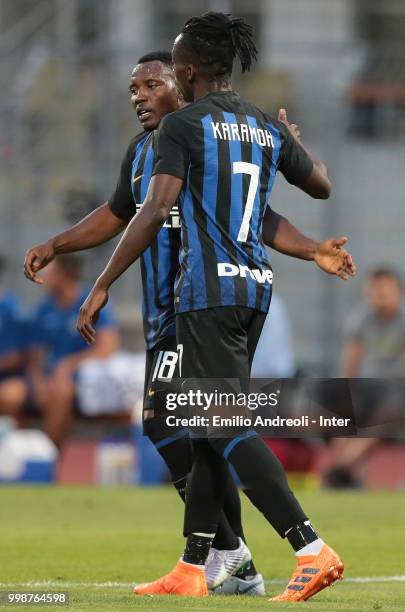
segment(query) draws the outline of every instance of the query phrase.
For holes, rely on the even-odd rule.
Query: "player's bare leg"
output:
[[[27,397],[27,387],[25,381],[19,378],[11,378],[3,382],[0,386],[0,414],[10,416],[17,418],[20,416],[21,409]]]
[[[69,432],[72,421],[73,415],[74,387],[73,381],[56,379],[49,384],[49,395],[43,402],[41,407],[44,418],[44,427],[47,434],[58,448],[61,448]]]

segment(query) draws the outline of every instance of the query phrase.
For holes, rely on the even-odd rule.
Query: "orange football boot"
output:
[[[198,567],[185,563],[181,559],[170,573],[152,582],[140,584],[134,587],[133,592],[138,595],[170,595],[193,596],[199,597],[208,596],[208,591],[206,583],[204,566]]]
[[[270,601],[291,602],[298,602],[307,600],[328,586],[332,585],[337,579],[343,579],[343,575],[344,567],[343,563],[335,551],[325,544],[324,545],[318,555],[297,556],[298,563],[297,567],[284,592],[281,594],[270,599]]]

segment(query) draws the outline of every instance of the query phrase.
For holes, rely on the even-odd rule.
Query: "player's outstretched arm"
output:
[[[348,238],[342,237],[338,239],[332,238],[319,243],[307,237],[303,234],[286,218],[267,207],[263,223],[263,239],[266,245],[286,255],[297,258],[309,261],[313,261],[324,271],[330,274],[336,275],[341,279],[346,280],[351,276],[355,276],[356,272],[356,267],[350,254],[343,247]]]
[[[318,245],[317,242],[307,237],[303,234],[286,218],[267,206],[263,222],[262,236],[263,240],[266,245],[283,254],[293,257],[313,262]]]
[[[87,343],[93,344],[95,337],[95,330],[94,325],[97,321],[100,310],[104,307],[108,300],[108,289],[142,253],[149,246],[168,217],[171,209],[177,200],[183,185],[183,180],[174,176],[163,174],[157,174],[151,179],[145,201],[139,211],[132,219],[104,270],[95,283],[89,295],[81,307],[77,323],[77,329]]]
[[[315,157],[302,143],[300,131],[296,124],[290,124],[287,117],[287,113],[285,109],[281,108],[278,115],[278,120],[282,122],[312,161],[313,165],[310,175],[301,183],[296,183],[296,186],[312,197],[318,199],[326,199],[330,197],[332,187],[331,182],[328,176],[326,165],[320,160]]]
[[[25,256],[24,265],[24,273],[27,279],[39,284],[43,282],[42,278],[38,276],[38,272],[45,267],[59,254],[76,252],[95,247],[111,239],[120,233],[126,227],[127,222],[116,216],[111,210],[108,202],[106,202],[88,215],[74,226],[50,239],[46,242],[35,246],[28,250]]]

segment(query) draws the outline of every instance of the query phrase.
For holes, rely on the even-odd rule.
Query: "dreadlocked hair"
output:
[[[187,21],[182,30],[182,42],[187,49],[194,57],[206,75],[213,79],[232,74],[233,61],[235,57],[239,58],[243,72],[249,71],[253,61],[257,60],[257,50],[253,38],[253,28],[241,18],[232,18],[227,14],[215,12],[208,12],[200,16],[193,17]]]

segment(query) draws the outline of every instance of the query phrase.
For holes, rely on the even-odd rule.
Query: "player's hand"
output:
[[[286,109],[280,107],[278,115],[278,120],[284,124],[290,132],[295,139],[300,142],[301,133],[299,128],[297,124],[290,124],[287,118],[287,113]]]
[[[49,264],[55,258],[55,250],[51,242],[47,242],[33,247],[26,252],[24,263],[24,274],[26,278],[38,284],[43,284],[43,279],[37,275],[38,272]]]
[[[330,238],[319,244],[314,257],[316,264],[324,271],[332,275],[336,275],[343,280],[347,280],[356,275],[356,267],[350,253],[342,247],[348,242],[348,237],[341,237],[339,238]]]
[[[98,320],[101,309],[107,304],[109,296],[108,294],[108,290],[100,286],[96,283],[81,307],[79,313],[76,326],[79,333],[88,344],[93,344],[95,340],[96,331],[94,327]]]

